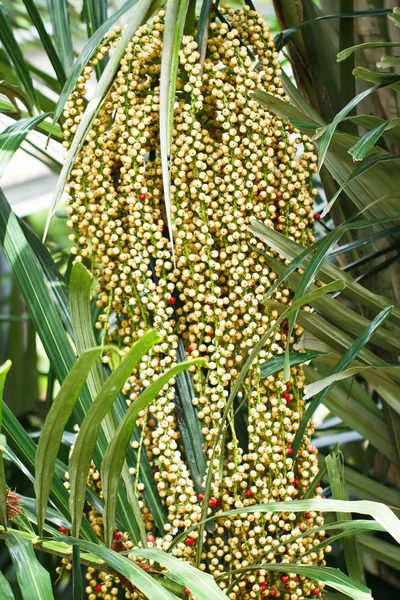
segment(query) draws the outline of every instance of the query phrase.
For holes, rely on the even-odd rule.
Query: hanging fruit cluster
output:
[[[192,367],[193,401],[201,426],[205,467],[213,470],[209,513],[216,516],[214,532],[206,534],[199,568],[213,574],[230,600],[265,599],[272,596],[293,600],[323,596],[323,585],[290,572],[290,563],[324,565],[324,550],[317,548],[325,532],[303,533],[324,522],[315,512],[298,517],[293,513],[245,513],[248,506],[302,498],[318,471],[316,449],[310,444],[311,422],[295,461],[292,456],[292,444],[304,411],[302,396],[304,377],[301,367],[292,368],[290,383],[283,383],[283,372],[262,379],[259,365],[284,351],[303,331],[297,325],[290,340],[285,326],[278,327],[261,350],[241,388],[240,427],[232,409],[227,434],[222,441],[217,435],[229,393],[248,354],[279,315],[262,304],[262,299],[277,277],[257,249],[265,250],[246,228],[252,216],[307,247],[313,242],[313,200],[312,177],[317,159],[309,139],[256,103],[251,94],[259,88],[285,99],[278,56],[263,17],[248,7],[236,11],[226,6],[210,24],[203,65],[194,37],[184,35],[180,51],[170,159],[172,232],[168,230],[160,154],[160,76],[165,12],[161,11],[149,23],[140,27],[124,52],[118,72],[77,157],[68,182],[68,221],[76,260],[90,261],[97,281],[98,328],[104,342],[117,343],[125,352],[152,326],[162,334],[162,341],[147,354],[124,387],[127,403],[134,402],[141,390],[177,361],[180,346],[188,357],[206,357],[209,369]],[[145,452],[152,466],[157,490],[168,516],[163,531],[157,529],[142,494],[144,487],[136,470],[135,488],[145,515],[149,544],[167,550],[177,533],[199,523],[205,491],[194,482],[180,437],[175,408],[176,384],[173,379],[151,406],[140,414],[141,438],[132,445],[140,452]],[[65,108],[65,147],[69,147],[84,108],[85,83],[93,67],[120,40],[117,29],[108,35],[93,62],[86,68]],[[171,553],[194,563],[199,534],[195,528]],[[89,598],[111,598],[113,582],[96,581],[90,572]],[[287,573],[266,571],[258,567],[242,576],[235,571],[263,562],[288,564]],[[290,303],[290,290],[281,284],[272,297],[283,304]],[[243,514],[218,518],[218,513],[243,507]],[[139,592],[126,590],[126,598],[143,598]],[[90,514],[99,532],[101,518]]]

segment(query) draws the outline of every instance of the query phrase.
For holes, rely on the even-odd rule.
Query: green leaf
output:
[[[7,127],[0,135],[0,178],[2,177],[8,165],[15,153],[19,148],[27,136],[29,132],[51,114],[49,113],[42,113],[42,114],[29,118],[20,120]]]
[[[116,571],[125,577],[146,596],[150,600],[177,600],[176,596],[161,585],[156,578],[152,576],[145,571],[134,562],[122,555],[108,548],[74,538],[67,537],[64,542],[68,543],[77,544],[83,549],[99,558]]]
[[[80,548],[78,544],[73,544],[73,600],[83,600],[83,592],[82,577],[80,559]]]
[[[62,64],[66,73],[69,73],[74,61],[74,55],[72,43],[72,37],[70,28],[70,24],[67,0],[47,0],[55,42],[61,59]]]
[[[276,513],[283,512],[289,512],[300,513],[313,511],[322,513],[327,512],[340,512],[367,515],[371,517],[379,524],[400,544],[400,521],[391,509],[385,504],[381,502],[371,501],[365,500],[349,501],[329,499],[312,498],[305,500],[294,500],[289,503],[285,502],[270,503],[248,506],[246,508],[246,513],[258,513],[262,514],[266,512]],[[192,532],[202,527],[207,522],[226,517],[230,517],[239,514],[243,514],[243,507],[210,516],[176,536],[168,550],[169,552],[186,538]],[[371,489],[376,482],[366,476],[362,476],[353,470],[345,466],[345,476],[349,470],[351,476],[356,475],[367,483],[372,482]],[[384,492],[381,497],[390,502],[389,498],[392,490],[381,484],[376,484],[379,489],[388,490],[388,496],[387,499]],[[325,457],[320,453],[321,459]],[[396,492],[396,498],[398,498],[398,493]]]
[[[39,535],[42,535],[43,526],[45,518],[47,504],[52,484],[56,460],[65,427],[72,413],[79,394],[87,378],[89,371],[102,352],[102,348],[96,348],[85,352],[80,357],[65,379],[54,401],[46,418],[39,440],[35,461],[35,483],[34,487],[36,496],[38,525]]]
[[[361,175],[367,171],[375,165],[380,162],[398,160],[400,157],[398,154],[385,154],[380,152],[371,155],[366,158],[361,164],[356,167],[345,182],[341,185],[339,189],[334,195],[327,205],[326,205],[321,214],[321,218],[325,217],[329,212],[338,197],[345,187],[353,180]]]
[[[333,369],[332,374],[338,373],[345,369],[369,340],[373,334],[388,317],[393,307],[389,306],[383,310],[378,314],[364,331],[353,343],[337,363]],[[305,412],[296,434],[294,441],[292,445],[294,458],[296,456],[309,421],[317,408],[323,401],[326,396],[332,388],[334,384],[330,384],[310,403]]]
[[[277,97],[262,90],[257,90],[251,94],[254,99],[263,106],[267,107],[272,112],[283,118],[288,119],[295,127],[310,129],[316,129],[318,126],[325,125],[319,115],[313,115],[313,117],[306,115],[293,104],[285,102],[285,101]]]
[[[153,560],[167,568],[166,576],[173,575],[173,580],[188,588],[193,595],[199,600],[210,600],[210,598],[217,600],[226,600],[226,596],[223,591],[219,588],[212,575],[203,572],[192,566],[186,561],[174,557],[157,548],[151,548],[138,551],[133,551],[131,554],[138,557],[140,556],[149,560]]]
[[[341,51],[337,55],[337,61],[340,62],[346,59],[357,50],[359,49],[361,50],[373,48],[390,47],[400,47],[400,42],[367,42],[348,47]]]
[[[135,343],[132,348],[119,365],[107,379],[100,392],[91,405],[81,425],[69,463],[70,483],[70,497],[69,501],[72,523],[72,531],[78,533],[82,516],[85,499],[86,481],[101,422],[105,417],[111,408],[117,395],[141,358],[160,338],[155,330],[151,330]]]
[[[10,585],[1,571],[0,572],[0,597],[4,600],[15,600],[12,590]]]
[[[83,7],[88,35],[90,38],[107,20],[107,0],[83,0]]]
[[[173,257],[175,261],[174,250],[170,194],[171,181],[169,160],[171,141],[177,76],[180,48],[189,0],[167,0],[162,52],[160,83],[160,147],[165,209]]]
[[[313,139],[319,139],[318,144],[319,151],[318,162],[319,171],[324,162],[326,154],[334,133],[337,127],[340,123],[357,105],[361,101],[366,97],[377,90],[385,84],[376,85],[361,92],[348,103],[334,118],[332,122],[317,131]]]
[[[284,369],[284,354],[280,354],[282,355],[275,356],[269,359],[261,364],[261,377],[266,378]],[[290,352],[289,357],[290,366],[307,363],[307,362],[324,354],[324,353],[316,351],[312,351],[310,352]]]
[[[17,218],[12,211],[2,191],[0,189],[0,239],[7,259],[19,284],[36,330],[41,339],[46,353],[60,382],[65,378],[75,362],[76,358],[73,352],[57,312],[51,300],[36,258],[22,231]],[[4,406],[4,426],[8,437],[18,449],[19,455],[33,465],[36,446],[20,425],[7,406]],[[55,501],[64,514],[68,514],[67,492],[58,478],[53,488]],[[87,391],[83,390],[78,403],[81,418],[85,412],[84,403],[86,407],[90,401]],[[87,520],[84,520],[84,534],[91,538],[95,537],[94,533]]]
[[[349,497],[344,480],[342,469],[342,465],[338,451],[334,451],[326,457],[326,464],[333,498],[348,501]],[[342,538],[342,545],[347,567],[347,572],[352,579],[361,583],[365,583],[365,576],[355,537],[354,536],[346,537]],[[336,515],[338,521],[352,521],[351,513],[341,512],[337,512]]]
[[[395,26],[400,27],[400,11],[399,7],[394,7],[393,9],[393,13],[388,15],[388,18],[393,22]]]
[[[27,96],[32,107],[33,107],[40,111],[40,104],[30,76],[29,70],[22,53],[20,46],[15,39],[12,27],[8,16],[2,2],[0,2],[0,40],[10,61],[14,66],[16,75],[21,86]]]
[[[327,296],[326,295],[313,303],[320,316],[324,317],[332,323],[338,326],[347,333],[360,334],[370,321],[366,318],[360,315],[341,302],[339,302]],[[400,349],[400,341],[396,335],[391,333],[386,329],[380,329],[373,335],[372,342],[379,347],[397,354]],[[285,265],[266,253],[262,252],[266,262],[277,275],[282,275],[285,270]],[[298,272],[294,272],[286,278],[288,286],[295,291],[299,284],[301,276]],[[309,290],[315,290],[316,286],[311,284]]]
[[[369,131],[362,136],[360,138],[348,151],[352,156],[354,161],[362,160],[367,154],[386,130],[396,127],[400,126],[400,118],[396,118],[384,122],[379,125],[375,128]]]
[[[397,570],[400,570],[400,549],[392,544],[374,536],[366,534],[357,535],[358,544],[362,553],[366,553],[370,556]]]
[[[52,125],[49,134],[50,135],[56,123],[62,114],[66,103],[76,83],[77,79],[93,55],[97,50],[106,33],[110,30],[122,15],[124,14],[138,2],[138,0],[128,0],[101,26],[97,30],[88,41],[80,52],[70,72],[58,99],[54,113]]]
[[[299,31],[319,21],[329,19],[336,19],[353,18],[367,16],[373,16],[386,15],[391,12],[391,9],[374,9],[376,10],[354,11],[346,13],[340,13],[323,15],[310,20],[304,21],[295,27],[284,30],[275,36],[274,41],[275,46],[278,51],[282,49]]]
[[[160,376],[150,386],[145,389],[128,409],[107,449],[101,468],[102,489],[105,500],[105,508],[103,514],[106,546],[110,546],[112,539],[116,507],[116,496],[118,481],[121,474],[123,464],[125,459],[126,453],[139,412],[145,409],[161,390],[171,379],[181,372],[185,370],[190,366],[195,364],[204,366],[206,363],[201,358],[176,365]]]
[[[91,275],[81,263],[75,263],[72,269],[70,280],[70,297],[71,315],[78,353],[96,345],[95,337],[93,332],[90,308]],[[137,499],[132,492],[131,478],[127,464],[123,470],[123,478],[126,483],[126,492],[121,482],[118,493],[118,520],[123,523],[124,530],[128,531],[133,540],[138,541],[140,536],[144,542],[146,538],[144,523]],[[153,475],[145,452],[140,454],[141,478],[145,486],[145,500],[153,515],[158,526],[163,528],[166,517],[162,509],[160,500],[155,489]],[[126,411],[126,401],[124,396],[120,394],[117,398],[114,407],[114,414],[107,414],[102,424],[106,445],[115,435],[116,423],[122,419]],[[93,400],[98,395],[106,380],[105,372],[99,363],[96,363],[90,373],[88,379],[88,386]],[[130,467],[136,466],[135,452],[129,447],[126,457]],[[104,455],[106,446],[104,446],[99,456],[96,457],[96,463],[99,468]]]
[[[389,68],[398,66],[400,63],[400,56],[394,56],[389,55],[381,57],[380,63],[379,61],[376,65],[380,68]]]
[[[34,25],[49,59],[52,65],[58,81],[62,86],[64,83],[66,78],[64,69],[50,37],[47,32],[39,11],[35,4],[34,0],[23,0],[25,6],[33,25]]]
[[[6,500],[7,490],[5,474],[3,454],[6,441],[4,435],[2,435],[2,418],[3,396],[4,387],[7,374],[11,366],[11,361],[7,361],[2,365],[0,367],[0,521],[6,530],[7,528],[7,515]]]
[[[362,403],[358,397],[357,391],[363,392],[363,389],[359,390],[357,382],[338,384],[332,393],[331,391],[324,400],[324,406],[334,415],[338,417],[351,429],[358,432],[377,449],[390,459],[394,464],[398,464],[396,450],[392,442],[389,429],[381,410],[377,411],[364,403]],[[311,383],[319,380],[330,372],[331,367],[327,368],[319,365],[313,368],[306,366],[304,369],[307,381]],[[315,483],[321,480],[321,476],[315,478]],[[367,394],[366,398],[371,399]]]
[[[400,76],[393,73],[384,73],[380,71],[371,70],[364,67],[359,66],[353,70],[353,74],[356,78],[381,86],[388,86],[397,84],[400,80]]]
[[[192,402],[195,395],[190,374],[186,370],[176,376],[176,386],[177,396],[175,400],[175,410],[177,422],[180,433],[185,450],[186,457],[197,493],[203,492],[203,482],[206,470],[206,464],[203,451],[204,438],[203,437],[201,424],[197,414],[197,410]],[[177,356],[178,361],[182,363],[185,359],[185,351],[181,338],[178,343]]]
[[[304,251],[304,247],[276,231],[268,227],[256,220],[252,219],[249,226],[249,230],[257,237],[282,256],[291,262],[285,271],[278,279],[278,285],[288,277],[296,268],[303,267],[309,254],[313,251],[314,246]],[[359,284],[349,275],[326,260],[322,262],[320,271],[318,273],[318,277],[325,283],[341,278],[346,285],[342,293],[348,297],[375,312],[391,304],[388,299],[371,292]],[[377,220],[368,221],[348,221],[345,226],[344,222],[341,226],[343,234],[345,230],[356,230],[376,224]],[[390,317],[395,323],[400,324],[400,312],[397,307],[394,307]],[[268,292],[267,297],[270,297],[277,287],[276,282]],[[325,238],[320,242],[325,244]]]
[[[208,36],[208,29],[210,17],[210,13],[212,4],[212,0],[204,0],[201,5],[201,9],[199,18],[198,23],[196,40],[199,53],[200,53],[200,62],[203,63],[205,55]]]
[[[46,569],[38,562],[34,552],[32,542],[28,540],[24,537],[15,533],[8,532],[5,537],[5,540],[13,562],[23,600],[50,600],[54,599],[51,583],[50,575]]]
[[[396,365],[392,366],[373,365],[369,366],[359,365],[329,376],[313,384],[307,385],[304,391],[304,399],[308,399],[314,396],[331,384],[353,376],[359,374],[363,376],[366,375],[366,371],[372,371],[376,373],[379,378],[381,373],[400,375],[400,367]]]
[[[46,237],[50,221],[55,211],[59,201],[64,191],[66,181],[74,163],[75,158],[82,146],[86,138],[87,133],[101,106],[102,102],[106,96],[111,85],[115,74],[118,69],[120,61],[124,54],[127,46],[134,34],[146,19],[147,15],[151,8],[153,0],[140,0],[139,4],[136,5],[119,43],[115,49],[102,75],[93,92],[92,97],[87,106],[84,112],[76,134],[73,140],[57,183],[45,228],[44,237]],[[57,114],[57,109],[60,107],[61,97],[60,98],[56,110],[53,122],[55,125]],[[64,89],[62,95],[65,101]]]
[[[396,199],[400,195],[397,187],[393,184],[397,176],[397,169],[389,162],[384,165],[376,165],[373,170],[367,171],[362,177],[355,179],[348,185],[347,193],[355,207],[359,210],[366,210],[366,214],[369,218],[373,216],[378,217],[385,215],[393,217],[398,214]],[[352,161],[347,154],[349,148],[355,144],[358,138],[347,134],[335,133],[326,155],[325,165],[332,176],[340,185],[344,183],[353,169]],[[283,72],[282,81],[286,92],[290,95],[292,102],[289,104],[277,98],[271,101],[272,96],[265,94],[262,98],[257,97],[258,101],[282,118],[287,118],[294,123],[291,118],[293,105],[303,113],[302,121],[316,122],[321,119],[304,99]],[[368,129],[382,123],[382,119],[365,115],[346,117],[346,118]],[[383,133],[389,141],[400,144],[394,130]],[[303,133],[310,134],[309,129],[302,129],[302,125],[297,121],[296,125]]]

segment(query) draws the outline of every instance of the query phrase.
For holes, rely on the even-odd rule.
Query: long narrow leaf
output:
[[[387,130],[400,126],[400,117],[383,122],[363,135],[348,151],[355,161],[363,160],[367,154],[383,134]]]
[[[2,572],[0,572],[0,597],[4,600],[15,600],[10,584],[8,582]]]
[[[136,587],[150,600],[177,600],[176,596],[161,585],[156,578],[152,576],[131,560],[112,550],[89,542],[74,538],[66,538],[65,543],[75,543],[88,552],[92,553],[130,581],[132,585]]]
[[[63,66],[66,73],[69,73],[73,63],[74,57],[68,9],[68,4],[67,0],[47,0],[53,31],[53,33]]]
[[[6,543],[12,558],[22,596],[24,600],[50,600],[54,599],[49,572],[40,564],[35,555],[32,543],[21,535],[15,533],[7,532],[5,539]]]
[[[132,348],[120,364],[108,378],[97,397],[89,409],[82,423],[69,464],[70,470],[70,498],[69,502],[72,522],[72,532],[78,533],[82,516],[85,498],[86,481],[101,422],[110,410],[116,397],[134,368],[143,355],[160,339],[155,330],[151,330],[140,339]]]
[[[319,21],[329,19],[339,19],[374,16],[386,15],[393,11],[390,9],[377,9],[373,10],[356,11],[345,13],[340,13],[324,15],[305,21],[294,27],[285,30],[276,35],[274,41],[275,46],[279,51],[301,30]]]
[[[2,2],[0,2],[0,40],[9,58],[15,69],[15,73],[22,88],[28,97],[32,107],[33,107],[40,111],[40,104],[30,76],[29,70],[22,53],[21,49],[14,36],[13,30],[8,16]]]
[[[326,465],[333,498],[341,500],[349,500],[348,494],[341,469],[342,464],[339,455],[338,451],[334,451],[326,457]],[[355,536],[347,536],[342,539],[342,546],[345,557],[348,574],[352,579],[361,583],[365,583],[365,576],[356,541]],[[352,521],[352,517],[350,513],[340,512],[336,513],[338,521]]]
[[[66,78],[64,69],[59,57],[55,49],[52,41],[46,30],[39,11],[35,4],[34,0],[23,0],[25,6],[30,18],[38,33],[48,57],[52,65],[58,81],[62,86]]]
[[[349,102],[334,118],[332,122],[316,132],[314,139],[319,139],[318,144],[319,149],[318,158],[318,169],[320,169],[324,162],[326,154],[336,128],[340,123],[357,105],[360,102],[369,95],[379,89],[384,84],[380,84],[367,89],[360,93]]]
[[[369,156],[359,165],[354,170],[350,175],[346,181],[341,185],[339,189],[328,203],[323,210],[321,214],[321,218],[325,217],[329,212],[338,197],[346,186],[352,181],[359,176],[367,171],[380,162],[397,160],[400,158],[398,154],[390,154],[376,153]]]
[[[380,502],[364,500],[349,501],[329,499],[313,498],[305,500],[296,500],[289,502],[283,502],[260,504],[246,507],[246,513],[264,513],[269,512],[273,513],[288,512],[300,513],[313,511],[318,512],[337,512],[352,513],[371,516],[378,523],[392,536],[397,543],[400,543],[400,520],[389,507]],[[175,537],[167,552],[169,552],[186,538],[191,532],[201,528],[203,523],[226,517],[243,514],[243,507],[220,513],[211,516],[191,527]],[[378,484],[382,489],[390,491],[390,489]],[[362,476],[368,483],[369,477]]]
[[[193,595],[200,600],[207,600],[214,599],[226,600],[226,596],[223,591],[219,588],[213,577],[191,566],[188,562],[174,557],[157,548],[143,549],[140,552],[134,551],[133,556],[141,556],[150,560],[153,560],[161,564],[168,569],[166,576],[173,575],[173,580],[188,588]]]
[[[27,136],[29,132],[33,129],[47,117],[50,116],[50,113],[43,113],[34,117],[20,120],[7,127],[0,135],[0,178],[3,176],[4,172],[15,153],[19,148]]]
[[[3,398],[3,393],[6,377],[11,365],[11,361],[7,361],[2,365],[0,367],[0,521],[4,528],[7,529],[7,517],[6,498],[7,492],[3,454],[5,443],[5,437],[2,433],[2,420]]]
[[[354,342],[351,346],[343,355],[334,368],[332,374],[338,373],[345,369],[369,340],[373,334],[388,317],[393,307],[389,306],[378,314],[364,331]],[[292,446],[293,450],[293,456],[295,457],[298,451],[305,431],[309,421],[317,408],[323,401],[325,397],[332,388],[334,384],[332,383],[323,390],[309,405],[300,423]]]
[[[337,55],[337,62],[340,62],[346,59],[357,50],[361,50],[374,48],[391,47],[400,47],[400,42],[367,42],[352,46],[340,51]]]
[[[65,105],[73,89],[80,74],[98,48],[106,33],[112,28],[119,18],[134,6],[139,0],[128,0],[99,28],[91,37],[80,52],[70,72],[58,99],[54,113],[52,125],[49,134],[50,135],[62,113]]]
[[[35,461],[35,487],[39,535],[41,535],[45,518],[47,504],[51,488],[56,460],[64,429],[72,413],[79,394],[87,378],[89,371],[102,352],[102,348],[95,348],[82,354],[64,381],[59,392],[54,400],[46,419],[39,441]]]
[[[121,473],[126,453],[139,412],[145,409],[152,400],[156,397],[159,392],[168,382],[172,378],[194,364],[205,366],[205,361],[201,359],[196,359],[188,362],[181,363],[173,367],[163,374],[140,394],[133,404],[129,407],[114,436],[109,445],[101,466],[102,484],[102,488],[105,500],[104,518],[105,540],[106,545],[110,545],[113,531],[116,506],[116,493],[118,481]]]
[[[340,372],[340,373],[333,374],[317,382],[317,383],[306,386],[304,393],[304,399],[309,399],[333,383],[353,376],[357,374],[363,375],[365,371],[372,370],[379,376],[380,373],[395,374],[400,375],[400,366],[390,366],[386,367],[381,365],[377,365],[365,366],[361,365],[359,366],[353,367]]]
[[[97,345],[93,331],[90,307],[91,276],[87,269],[80,263],[75,263],[71,271],[70,284],[70,298],[71,316],[78,353],[82,353],[86,349]],[[141,512],[136,497],[131,493],[132,485],[128,467],[137,466],[136,453],[130,445],[126,454],[127,464],[123,469],[123,478],[126,484],[126,491],[121,483],[118,492],[118,508],[117,519],[122,522],[124,528],[131,536],[133,540],[139,541],[139,536],[144,542],[146,538],[145,528]],[[154,485],[154,477],[146,453],[140,453],[140,477],[145,486],[144,496],[146,503],[153,515],[158,527],[162,527],[165,522],[165,516],[161,502]],[[114,406],[114,414],[107,414],[102,424],[107,443],[112,439],[115,433],[116,425],[124,417],[126,410],[126,401],[123,395],[119,394]],[[105,370],[97,362],[89,373],[88,386],[93,400],[98,395],[106,380]]]
[[[171,141],[174,108],[179,54],[189,0],[168,0],[166,10],[162,53],[160,83],[160,147],[165,207],[172,251],[174,259],[174,249],[172,229],[172,221],[170,195],[170,169],[169,160]]]
[[[265,299],[270,296],[277,287],[276,283],[279,281],[278,285],[283,281],[296,269],[300,267],[304,268],[305,260],[313,250],[315,246],[305,250],[302,246],[278,232],[253,219],[249,226],[250,231],[262,241],[286,259],[292,261],[285,271],[276,281],[269,291]],[[380,310],[391,303],[388,299],[371,292],[359,284],[349,275],[325,260],[322,263],[321,268],[318,273],[318,277],[325,283],[340,278],[345,283],[345,287],[343,291],[344,295],[365,306],[375,312]],[[378,222],[374,219],[370,221],[349,222],[344,229],[344,224],[340,225],[339,233],[342,231],[362,228],[370,226]],[[400,324],[400,312],[397,307],[394,307],[390,319],[399,324]],[[380,222],[386,222],[390,221],[389,217]],[[326,244],[325,237],[320,243]]]

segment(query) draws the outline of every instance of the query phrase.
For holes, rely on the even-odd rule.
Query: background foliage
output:
[[[288,105],[264,93],[255,94],[258,101],[314,138],[319,149],[320,172],[314,183],[320,190],[316,208],[318,244],[305,254],[297,244],[254,221],[252,231],[286,261],[293,261],[291,269],[269,257],[273,269],[285,278],[299,300],[316,290],[315,277],[326,284],[339,280],[342,284],[332,296],[320,295],[311,302],[314,312],[300,311],[297,320],[306,331],[303,344],[313,361],[306,367],[312,410],[318,406],[315,445],[320,449],[321,475],[327,498],[376,501],[387,505],[400,515],[400,372],[396,362],[399,352],[399,187],[398,152],[400,139],[399,84],[400,11],[382,0],[351,2],[275,0],[276,45],[282,50],[287,74],[283,81],[292,101]],[[40,547],[35,555],[30,541],[42,527],[48,498],[40,499],[40,513],[35,509],[33,477],[43,466],[39,456],[54,460],[40,475],[48,482],[39,489],[52,500],[44,526],[46,536],[59,537],[59,527],[74,526],[76,536],[82,510],[69,506],[69,495],[63,483],[74,424],[88,418],[88,429],[101,426],[89,410],[92,401],[101,402],[102,391],[109,401],[96,445],[86,447],[85,460],[101,461],[118,422],[126,415],[123,400],[104,393],[104,388],[120,369],[121,382],[124,378],[123,362],[110,374],[99,367],[83,385],[96,356],[86,349],[100,343],[90,326],[91,305],[85,276],[71,266],[62,209],[53,220],[45,247],[39,240],[44,228],[43,214],[20,219],[11,210],[5,194],[0,195],[1,284],[2,288],[0,322],[2,362],[10,358],[0,374],[1,382],[7,374],[2,422],[5,445],[5,481],[21,495],[24,513],[14,523],[25,535],[9,532],[0,552],[0,565],[12,588],[0,577],[1,597],[19,597],[37,581],[37,597],[50,598],[56,577],[57,555],[66,551],[58,539]],[[51,120],[60,117],[71,87],[105,32],[119,19],[126,23],[135,2],[129,0],[124,3],[5,0],[0,3],[0,109],[5,127],[0,136],[0,176],[4,176],[16,151],[23,169],[21,149],[57,176],[61,171],[61,128]],[[376,597],[398,598],[400,551],[387,532],[369,532],[371,521],[350,527],[347,521],[363,508],[356,505],[332,515],[332,536],[340,535],[335,519],[346,524],[343,529],[352,535],[335,544],[329,563],[371,587]],[[111,530],[115,512],[117,523],[137,540],[143,535],[134,500],[117,476],[107,509]],[[85,516],[81,524],[81,562],[95,564],[100,559],[147,589],[150,575],[134,572],[97,544]],[[67,396],[72,401],[52,457],[35,445],[47,414],[46,424]],[[141,472],[146,481],[146,500],[156,519],[163,523],[163,509],[151,483],[154,477],[142,456]],[[188,576],[192,582],[197,575],[178,571],[167,587],[158,584],[155,598],[180,596]],[[72,594],[71,581],[64,577],[54,592],[58,599]],[[75,597],[79,598],[79,543],[75,540]],[[122,473],[124,479],[138,458],[130,447]],[[177,42],[172,38],[166,69],[171,67]],[[74,495],[82,500],[89,491],[81,486]],[[85,354],[76,362],[74,347]],[[326,202],[333,205],[322,219]],[[77,464],[76,483],[82,482]],[[283,362],[267,368],[283,369]],[[183,385],[182,398],[191,393]],[[30,565],[31,569],[19,569],[18,564]],[[335,18],[315,20],[335,13]],[[282,308],[266,298],[278,311]],[[100,506],[92,492],[91,501]],[[343,50],[357,45],[354,52]],[[52,464],[56,475],[51,482]],[[74,378],[67,377],[73,367]]]

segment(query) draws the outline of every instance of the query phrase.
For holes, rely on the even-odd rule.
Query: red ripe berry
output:
[[[250,489],[246,489],[245,494],[245,495],[247,498],[251,498],[253,495],[252,491]]]
[[[148,534],[150,535],[147,535],[146,540],[151,543],[154,542],[155,539],[153,535],[152,534]]]
[[[199,493],[198,498],[199,501],[203,501],[204,499],[204,493],[200,492],[202,493]]]
[[[216,506],[217,502],[218,501],[214,498],[211,498],[209,501],[209,507],[211,507],[211,508]]]
[[[286,447],[286,454],[290,456],[293,452],[293,449],[290,447]]]
[[[122,535],[121,532],[116,532],[113,534],[113,538],[117,540],[121,539]]]
[[[290,393],[286,392],[282,394],[282,398],[287,402],[290,401]]]
[[[190,354],[192,353],[194,349],[193,346],[189,346],[188,349],[188,353]]]
[[[95,589],[95,590],[99,592],[102,591],[102,585],[100,584],[96,584]]]
[[[275,204],[275,200],[273,199],[272,198],[269,202],[270,205],[274,205]]]
[[[219,499],[217,499],[216,506],[216,508],[221,508],[222,504],[222,501]]]
[[[320,590],[317,588],[316,588],[312,590],[312,592],[314,596],[318,596],[320,594]]]
[[[286,575],[282,575],[281,578],[280,577],[282,583],[287,583],[289,581],[289,577]]]
[[[190,546],[194,544],[195,542],[194,538],[188,537],[186,541],[186,544]]]
[[[314,215],[314,219],[318,221],[319,220],[321,219],[321,214],[319,213],[317,213]]]
[[[145,200],[146,198],[146,194],[142,193],[139,195],[139,199],[141,200]]]
[[[310,513],[308,512],[307,511],[304,515],[305,520],[306,519],[310,519],[311,517]]]
[[[293,485],[296,487],[299,486],[300,482],[298,479],[294,479]]]
[[[64,534],[67,533],[67,529],[64,527],[63,526],[59,526],[59,531]]]
[[[184,589],[184,594],[189,596],[190,594],[190,590],[187,588]]]
[[[276,596],[277,593],[276,588],[275,590],[274,588],[270,590],[270,596]]]
[[[174,305],[176,302],[176,298],[172,296],[169,301],[169,303],[170,305]]]
[[[261,582],[259,588],[260,586],[260,590],[262,591],[266,591],[267,589],[267,583],[265,582]]]
[[[208,306],[212,311],[214,307],[213,304],[209,304]]]

